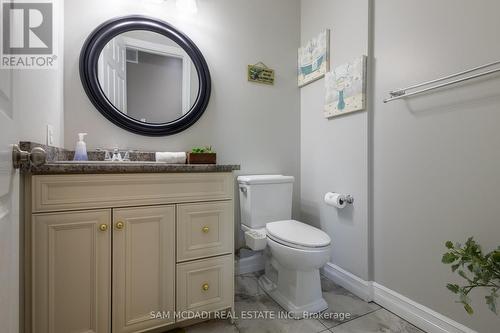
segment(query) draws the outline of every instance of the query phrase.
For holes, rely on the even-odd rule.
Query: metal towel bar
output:
[[[479,70],[500,64],[500,61],[496,61],[491,63],[490,63],[467,70],[443,77],[404,88],[394,90],[389,92],[390,97],[382,101],[385,103],[419,94],[444,87],[450,85],[466,81],[480,77],[500,72],[500,68],[494,69],[462,78],[439,84],[426,88],[415,91],[409,92],[407,91],[417,88],[431,84],[447,80],[470,73]]]

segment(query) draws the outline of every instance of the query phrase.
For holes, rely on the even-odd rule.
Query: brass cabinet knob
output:
[[[115,224],[116,229],[121,230],[124,228],[124,222],[120,222],[122,221],[118,222]]]
[[[105,231],[109,230],[108,229],[108,225],[106,224],[102,224],[99,226],[99,230],[104,232]]]
[[[202,230],[204,233],[208,233],[209,231],[209,227],[208,226],[204,226],[202,229]]]
[[[209,289],[209,284],[208,283],[204,283],[202,286],[202,290],[204,291],[208,291]]]

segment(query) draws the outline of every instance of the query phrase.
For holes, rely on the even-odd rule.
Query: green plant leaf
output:
[[[500,246],[495,250],[489,253],[483,253],[481,246],[470,236],[462,247],[458,242],[453,248],[453,244],[449,241],[445,243],[446,247],[451,251],[443,255],[442,260],[443,264],[451,264],[451,270],[459,275],[466,281],[466,285],[452,284],[447,284],[447,289],[459,296],[459,303],[462,303],[465,309],[470,316],[474,313],[469,295],[474,289],[485,289],[490,291],[490,295],[485,296],[486,303],[491,311],[498,314],[497,307],[497,301],[499,296],[497,292],[500,288]]]
[[[474,312],[472,307],[468,304],[466,304],[468,303],[464,304],[464,308],[469,315],[473,315]]]
[[[203,147],[194,147],[191,149],[191,153],[215,153],[212,148],[212,146],[205,146]]]
[[[460,287],[456,284],[447,284],[447,288],[452,292],[456,294],[459,292]]]
[[[442,262],[446,264],[449,264],[454,262],[457,258],[455,254],[451,253],[445,253],[442,258]]]

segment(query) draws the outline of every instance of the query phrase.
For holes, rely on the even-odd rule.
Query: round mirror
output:
[[[129,16],[109,21],[98,27],[88,38],[82,50],[80,61],[80,74],[84,88],[91,101],[103,115],[117,125],[135,133],[154,136],[169,135],[182,131],[197,121],[206,108],[210,95],[210,76],[206,62],[199,50],[189,38],[165,22],[142,16]]]

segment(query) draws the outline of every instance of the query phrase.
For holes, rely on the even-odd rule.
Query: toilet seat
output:
[[[300,249],[320,249],[331,246],[331,238],[322,230],[295,220],[285,220],[283,221],[271,222],[266,225],[266,231],[269,238],[283,245]]]
[[[308,247],[290,243],[284,241],[273,237],[274,236],[267,235],[268,242],[271,241],[289,248],[293,250],[301,250],[308,251],[312,253],[316,251],[321,251],[330,247],[330,245],[329,245],[322,247]]]

